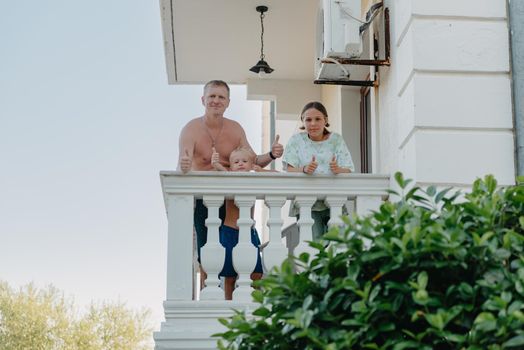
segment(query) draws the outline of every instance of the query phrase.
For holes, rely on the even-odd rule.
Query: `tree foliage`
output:
[[[475,182],[470,193],[464,195],[430,187],[424,190],[417,187],[410,188],[400,173],[395,175],[402,192],[399,202],[386,202],[370,216],[346,218],[346,229],[328,231],[321,242],[309,244],[317,251],[313,257],[305,253],[291,261],[287,261],[277,270],[258,283],[259,287],[252,295],[259,305],[251,316],[238,311],[232,318],[220,320],[229,329],[221,334],[220,349],[417,349],[421,350],[442,349],[494,350],[524,348],[524,185],[498,189],[496,180],[490,176]],[[292,265],[298,266],[300,272],[296,273]]]
[[[0,281],[0,349],[5,350],[115,350],[140,350],[151,349],[151,328],[148,324],[149,310],[134,311],[126,307],[124,303],[108,303],[92,304],[84,314],[78,315],[74,307],[73,302],[64,297],[60,291],[52,286],[40,290],[31,284],[15,290],[6,283]]]

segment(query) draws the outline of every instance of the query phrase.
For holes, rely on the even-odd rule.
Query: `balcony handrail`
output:
[[[334,175],[308,175],[300,173],[272,172],[230,172],[208,171],[192,171],[185,174],[179,171],[161,171],[160,175],[165,204],[167,209],[167,195],[172,194],[179,194],[194,195],[196,199],[201,199],[203,195],[211,195],[218,194],[223,195],[227,198],[231,198],[235,195],[254,195],[258,200],[270,195],[283,195],[292,200],[294,196],[315,196],[320,199],[333,195],[347,194],[348,200],[360,195],[379,196],[383,199],[387,199],[390,180],[388,175],[355,173]]]

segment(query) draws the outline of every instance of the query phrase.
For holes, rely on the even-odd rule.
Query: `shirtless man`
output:
[[[179,164],[178,169],[185,173],[191,170],[200,171],[206,171],[215,170],[211,162],[214,149],[219,155],[220,163],[229,169],[229,160],[231,152],[239,147],[245,147],[255,154],[246,137],[245,132],[239,123],[223,116],[229,104],[229,86],[224,81],[214,80],[207,83],[204,87],[204,94],[201,99],[202,103],[205,108],[205,114],[188,122],[181,132],[179,140]],[[195,204],[194,223],[197,238],[198,258],[200,262],[200,249],[207,241],[207,228],[204,223],[207,216],[207,209],[200,198]],[[255,164],[264,167],[273,160],[282,156],[284,147],[278,142],[279,136],[277,135],[270,152],[255,157]],[[220,217],[223,221],[225,215],[223,205],[220,210]],[[205,271],[201,274],[205,280]]]
[[[179,169],[185,173],[191,170],[205,171],[214,170],[211,160],[213,146],[220,155],[220,163],[229,168],[229,157],[231,152],[238,147],[246,147],[254,153],[246,137],[245,132],[238,122],[224,117],[224,113],[229,105],[229,87],[225,82],[214,80],[207,83],[204,88],[204,95],[201,99],[205,110],[205,114],[190,121],[182,130],[179,141]],[[279,136],[277,135],[270,152],[256,156],[255,164],[264,167],[273,160],[282,156],[284,147],[278,142]]]

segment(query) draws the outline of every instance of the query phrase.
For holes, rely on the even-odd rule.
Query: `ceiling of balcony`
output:
[[[271,79],[314,80],[316,26],[317,18],[318,0],[161,0],[162,21],[168,78],[170,84],[185,83],[202,83],[212,79],[220,79],[233,83],[245,83],[247,79],[257,77],[255,73],[249,72],[249,68],[256,64],[260,55],[260,15],[254,8],[259,5],[266,5],[269,9],[264,19],[264,51],[266,60],[275,71],[266,78]]]

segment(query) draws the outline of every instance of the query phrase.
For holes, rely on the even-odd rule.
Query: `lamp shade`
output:
[[[259,60],[256,65],[252,67],[249,69],[251,72],[258,73],[262,71],[268,74],[274,71],[265,60]]]

